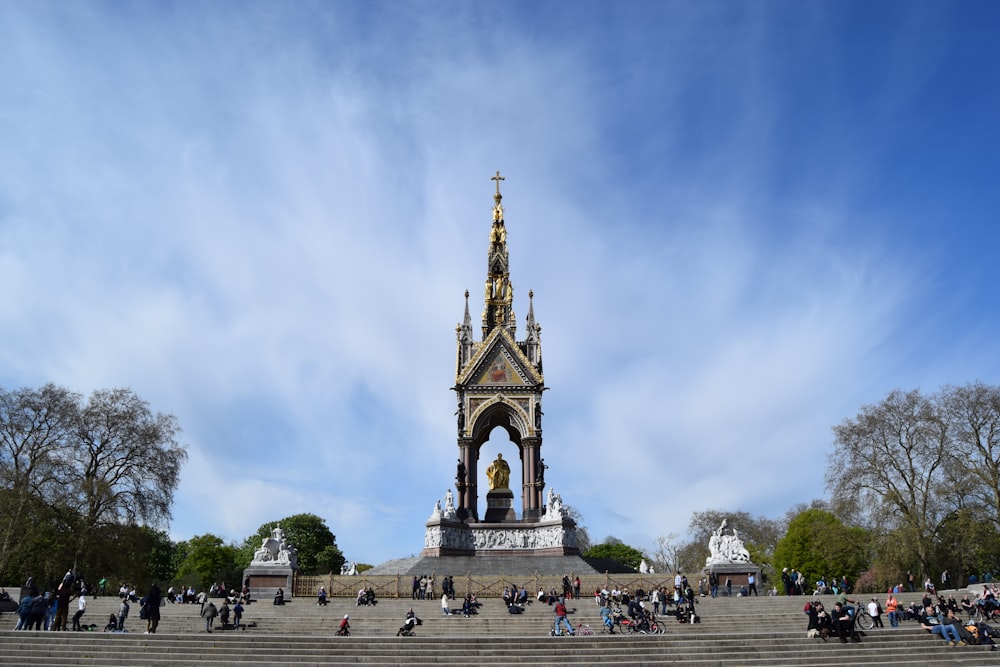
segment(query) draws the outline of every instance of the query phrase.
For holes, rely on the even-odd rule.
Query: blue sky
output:
[[[126,386],[180,421],[189,450],[169,529],[177,540],[209,532],[239,542],[266,521],[305,511],[324,516],[348,559],[374,563],[420,551],[425,519],[454,478],[454,335],[468,288],[475,318],[481,309],[495,170],[501,170],[519,337],[531,289],[541,332],[547,386],[543,445],[549,484],[581,512],[595,541],[611,535],[648,549],[659,535],[685,533],[692,512],[712,508],[776,516],[824,494],[823,471],[834,425],[893,390],[1000,381],[1000,310],[995,279],[1000,201],[1000,6],[991,2],[108,2],[11,2],[0,2],[0,381],[7,388],[56,383],[85,394],[97,388]],[[496,433],[482,456],[516,452]]]

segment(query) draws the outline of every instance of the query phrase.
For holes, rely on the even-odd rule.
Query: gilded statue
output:
[[[501,489],[509,489],[510,467],[498,452],[497,459],[488,466],[486,470],[486,474],[489,480],[489,484],[490,490]]]

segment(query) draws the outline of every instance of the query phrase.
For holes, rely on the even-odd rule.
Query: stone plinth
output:
[[[484,520],[485,523],[499,523],[507,521],[516,521],[516,515],[513,508],[513,492],[509,489],[496,489],[488,492],[487,497],[487,509]]]
[[[252,563],[243,573],[244,582],[249,578],[249,585],[252,599],[266,604],[272,602],[277,589],[282,588],[286,600],[292,598],[293,568],[288,565]]]
[[[727,594],[725,583],[727,576],[732,580],[732,596],[737,595],[741,587],[746,586],[749,590],[748,575],[752,573],[755,578],[758,594],[766,594],[761,589],[760,567],[752,563],[715,563],[706,566],[706,573],[713,573],[717,576],[719,583],[719,595],[723,596]]]

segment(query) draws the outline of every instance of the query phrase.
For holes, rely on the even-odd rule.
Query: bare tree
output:
[[[953,454],[953,477],[961,481],[962,489],[989,511],[993,522],[1000,522],[1000,387],[985,385],[981,381],[961,387],[944,387],[941,392],[940,401],[944,416],[947,421]]]
[[[922,571],[928,574],[934,551],[935,533],[949,512],[948,495],[943,487],[944,475],[949,459],[949,441],[946,423],[934,402],[917,391],[905,393],[896,389],[878,404],[863,406],[858,415],[834,428],[836,443],[830,457],[826,482],[835,506],[848,508],[858,521],[881,532],[892,528],[911,544]]]
[[[0,390],[0,484],[3,518],[0,522],[0,572],[6,573],[11,552],[15,545],[31,526],[34,513],[28,509],[56,505],[62,494],[62,481],[66,473],[66,457],[71,445],[70,429],[78,396],[65,389],[50,384],[38,389],[23,388],[15,391]]]
[[[186,459],[186,449],[176,440],[180,429],[174,416],[151,412],[148,404],[129,389],[96,390],[80,408],[74,425],[76,442],[70,457],[72,467],[66,482],[73,491],[72,508],[79,518],[78,535],[78,556],[86,551],[90,532],[107,523],[142,524],[155,527],[163,525],[169,520],[173,493],[178,484],[181,465]]]
[[[652,556],[653,564],[657,570],[664,573],[682,569],[680,562],[680,555],[683,545],[680,541],[677,533],[671,533],[656,537],[656,547]]]

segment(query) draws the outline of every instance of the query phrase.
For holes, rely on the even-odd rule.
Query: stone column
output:
[[[476,481],[477,477],[477,458],[474,454],[471,438],[459,438],[459,456],[466,468],[466,479],[462,488],[456,488],[458,499],[457,513],[460,519],[465,520],[469,519],[476,520],[477,516],[477,505],[476,501],[477,489]]]
[[[523,506],[525,519],[540,517],[540,502],[541,492],[536,482],[536,478],[538,471],[540,442],[538,438],[523,438],[522,445],[524,453],[526,474],[524,486]]]

